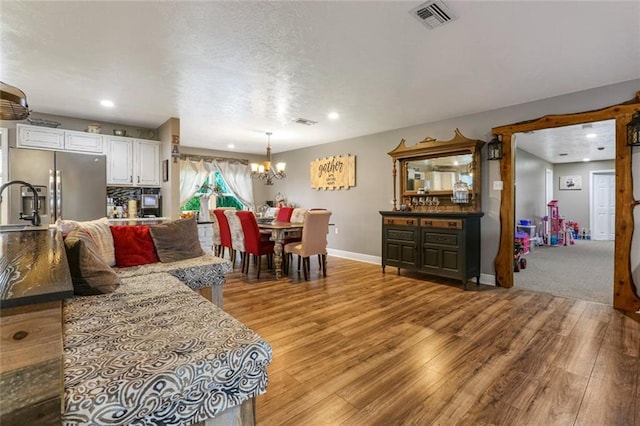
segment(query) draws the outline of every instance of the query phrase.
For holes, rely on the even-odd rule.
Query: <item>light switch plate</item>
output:
[[[497,190],[499,191],[503,190],[503,181],[494,181],[493,184],[493,190]]]

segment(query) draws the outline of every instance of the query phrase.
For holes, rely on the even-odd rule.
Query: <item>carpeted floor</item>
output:
[[[575,245],[553,247],[549,246],[534,247],[532,251],[524,257],[527,259],[527,268],[518,273],[514,273],[514,283],[516,287],[547,292],[557,296],[561,296],[593,301],[613,305],[613,265],[614,241],[576,240]]]

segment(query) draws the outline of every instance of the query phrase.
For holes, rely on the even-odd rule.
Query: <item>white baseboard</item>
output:
[[[381,257],[379,256],[368,255],[364,254],[346,251],[328,248],[327,251],[329,255],[341,258],[344,258],[352,260],[360,261],[373,264],[381,265]]]
[[[372,264],[381,265],[381,257],[379,256],[368,255],[359,253],[340,250],[328,248],[327,253],[332,256],[343,258],[351,260],[359,261]],[[493,275],[481,273],[480,276],[480,284],[490,285],[495,286],[495,276]]]
[[[480,283],[482,284],[495,286],[495,275],[493,275],[481,273],[480,276]]]

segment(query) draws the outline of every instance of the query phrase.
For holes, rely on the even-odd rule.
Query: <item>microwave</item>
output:
[[[160,208],[160,194],[144,194],[144,192],[141,196],[141,208],[146,209],[156,209]]]

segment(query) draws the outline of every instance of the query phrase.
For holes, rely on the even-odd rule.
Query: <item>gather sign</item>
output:
[[[310,173],[311,187],[318,190],[323,189],[349,189],[349,187],[355,186],[355,156],[346,155],[348,156],[334,156],[316,160],[311,162],[310,167]]]

